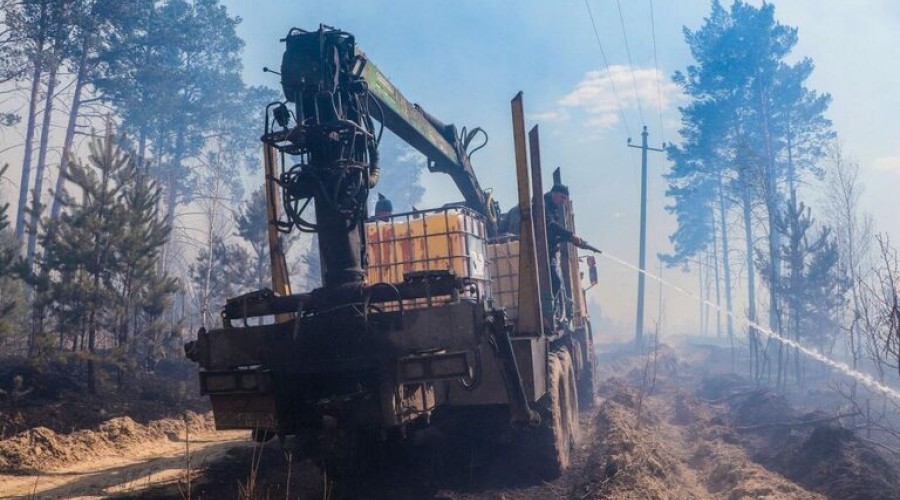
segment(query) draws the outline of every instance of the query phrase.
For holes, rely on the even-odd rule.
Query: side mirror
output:
[[[596,265],[596,260],[594,256],[587,256],[588,272],[589,281],[592,287],[598,284],[599,280],[598,277],[598,273]]]

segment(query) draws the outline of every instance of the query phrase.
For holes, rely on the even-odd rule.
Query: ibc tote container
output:
[[[489,279],[486,263],[485,227],[481,216],[466,208],[444,208],[432,210],[412,212],[371,219],[366,224],[368,264],[367,271],[367,281],[371,284],[383,282],[398,284],[403,282],[407,273],[425,271],[452,271],[456,276],[473,280],[479,288],[480,293],[484,293]]]
[[[506,311],[507,317],[513,320],[517,319],[519,275],[519,240],[515,237],[503,237],[496,240],[492,240],[487,246],[488,263],[489,273],[491,280],[491,288],[492,296],[495,306],[503,307]]]

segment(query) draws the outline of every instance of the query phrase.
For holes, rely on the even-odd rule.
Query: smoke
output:
[[[772,330],[745,318],[739,317],[714,303],[703,299],[683,288],[667,281],[632,264],[619,258],[604,252],[602,256],[614,262],[643,274],[678,292],[728,315],[737,321],[755,329],[769,339],[777,341],[785,345],[796,349],[805,355],[841,372],[873,390],[900,403],[900,391],[882,384],[871,376],[854,370],[848,365],[842,362],[834,360],[822,354],[780,335]]]

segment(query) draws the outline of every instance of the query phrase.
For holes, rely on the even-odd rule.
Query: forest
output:
[[[525,87],[531,104],[554,102],[556,111],[524,115],[520,91],[512,120],[542,121],[548,175],[558,158],[577,159],[534,205],[572,198],[580,235],[598,238],[604,252],[576,253],[575,214],[567,213],[566,279],[571,290],[593,281],[608,294],[622,292],[608,265],[659,288],[657,305],[637,321],[636,338],[619,343],[617,319],[606,317],[613,308],[585,288],[577,318],[571,296],[531,294],[554,317],[522,332],[491,295],[489,271],[482,270],[485,289],[460,279],[449,303],[432,304],[429,272],[420,274],[428,308],[464,303],[477,327],[464,331],[471,351],[422,350],[418,338],[441,329],[430,321],[414,334],[403,333],[405,284],[365,282],[366,244],[356,250],[354,294],[334,293],[339,306],[302,309],[329,294],[298,298],[290,311],[266,310],[292,351],[260,346],[259,360],[205,370],[235,380],[218,401],[250,401],[269,390],[267,359],[286,363],[291,377],[314,336],[354,340],[383,331],[414,343],[389,370],[359,369],[356,353],[309,359],[324,376],[291,379],[291,403],[309,413],[316,440],[256,423],[215,427],[229,416],[199,392],[198,365],[185,358],[185,344],[222,327],[226,299],[272,287],[262,136],[274,119],[296,148],[280,155],[301,168],[311,157],[303,128],[321,117],[304,122],[299,89],[289,111],[278,74],[255,80],[247,70],[263,72],[263,62],[249,58],[256,39],[228,0],[0,0],[0,485],[15,483],[12,491],[53,492],[58,496],[121,492],[126,471],[166,497],[258,498],[297,484],[310,498],[357,497],[423,498],[450,492],[453,498],[674,498],[807,498],[891,495],[900,481],[900,250],[867,199],[873,165],[856,157],[837,109],[843,98],[804,50],[802,34],[772,2],[707,0],[674,35],[685,57],[659,70],[653,0],[648,1],[653,60],[636,63],[638,2],[607,1],[576,2],[583,25],[555,36],[566,51],[588,39],[591,57],[537,62],[547,53],[516,46],[534,61],[471,67],[452,75],[476,81],[491,98]],[[366,137],[364,154],[333,162],[371,182],[368,161],[380,169],[375,181],[353,191],[353,221],[362,238],[377,197],[390,199],[396,216],[459,184],[426,176],[443,168],[387,131],[382,139],[366,109],[375,99],[366,80],[351,80],[359,124],[317,135],[310,141]],[[657,255],[660,270],[644,270],[614,255],[633,237],[607,228],[638,227],[637,212],[600,213],[631,195],[610,168],[602,171],[604,187],[581,181],[612,157],[597,137],[624,129],[621,148],[638,113],[644,132],[644,169],[650,148],[663,165],[652,180],[665,187],[650,226],[668,244]],[[514,220],[492,203],[514,189],[512,141],[502,127],[488,127],[493,141],[474,166],[481,180],[510,180],[510,186],[486,186],[482,223]],[[383,400],[409,416],[379,430],[378,440],[343,442],[328,404]],[[551,482],[514,468],[530,438],[504,413],[520,389],[529,426],[558,432],[536,440],[566,454]],[[293,293],[324,290],[317,235],[282,234]],[[399,362],[447,355],[463,362],[465,371],[398,381]],[[482,354],[506,393],[453,414],[449,396],[483,390]],[[541,339],[546,381],[533,370],[527,399],[513,341]],[[293,439],[375,465],[362,473],[278,447]],[[498,34],[478,24],[448,62],[489,57],[462,50]],[[416,78],[395,69],[424,63],[397,57],[381,66],[399,90]],[[661,149],[647,147],[642,94],[648,118],[658,101]],[[577,59],[581,82],[551,83],[546,74]],[[610,64],[602,43],[622,35],[628,64]],[[509,24],[506,10],[473,9],[486,26]],[[454,123],[476,116],[450,87],[444,108],[463,110]],[[315,392],[332,382],[331,364],[352,367],[333,394]],[[535,80],[511,83],[496,75],[522,64]],[[396,294],[397,311],[369,301],[377,287]],[[499,150],[511,153],[503,175],[482,168]],[[489,415],[504,424],[465,426],[451,417]],[[153,460],[165,459],[172,478],[152,484]],[[242,316],[224,316],[249,328],[264,323],[245,309]],[[460,127],[461,161],[476,130]],[[528,223],[528,179],[516,215]],[[417,57],[439,59],[427,44],[416,41]],[[519,244],[526,230],[491,241]],[[267,42],[275,59],[282,49],[276,32]],[[432,432],[432,411],[450,427]],[[421,385],[421,410],[408,402]],[[565,154],[581,145],[595,157]],[[457,130],[415,115],[434,129]],[[539,154],[536,127],[528,155]],[[691,304],[691,311],[664,309],[671,304]],[[576,323],[587,347],[573,341]],[[381,104],[373,120],[387,121]],[[503,31],[504,43],[523,40]]]
[[[18,191],[17,204],[0,203],[0,354],[35,368],[63,373],[87,394],[122,391],[182,361],[182,345],[201,327],[216,326],[224,299],[267,285],[268,261],[259,138],[265,105],[279,99],[279,89],[247,85],[242,79],[244,42],[235,31],[240,22],[217,0],[0,0],[0,154],[15,153],[16,169],[0,169],[2,192]],[[790,340],[889,386],[900,381],[900,310],[897,287],[900,265],[895,245],[860,206],[865,190],[859,163],[845,150],[828,114],[832,96],[807,84],[815,62],[794,53],[799,31],[777,21],[774,4],[753,5],[739,0],[727,6],[716,0],[700,26],[682,31],[694,63],[670,76],[684,94],[678,137],[665,149],[672,168],[665,173],[669,211],[678,222],[665,263],[674,268],[698,267],[709,302],[699,327],[729,341],[745,371],[759,384],[784,389],[827,378],[829,370],[779,338]],[[421,201],[424,160],[396,141],[385,140],[383,192],[401,209]],[[897,434],[898,404],[852,378],[831,383],[858,412],[858,426]],[[298,286],[316,283],[319,271],[314,242],[289,239],[292,273]],[[22,129],[22,141],[9,132]]]
[[[887,233],[877,231],[872,216],[861,207],[865,191],[860,163],[847,153],[828,114],[832,96],[807,84],[815,68],[813,59],[797,56],[798,29],[778,22],[774,3],[758,7],[738,0],[728,7],[713,0],[710,14],[697,29],[684,28],[684,37],[695,62],[672,76],[688,99],[681,110],[680,141],[666,150],[673,167],[666,174],[670,204],[666,209],[677,218],[678,228],[670,237],[674,251],[661,257],[668,265],[700,268],[702,297],[716,306],[704,308],[700,327],[748,351],[747,362],[741,368],[758,383],[783,390],[829,380],[829,368],[802,352],[797,346],[838,361],[888,387],[897,383],[900,357],[900,311],[897,300],[897,251]],[[861,427],[885,429],[896,436],[897,402],[851,378],[828,382],[862,417]]]

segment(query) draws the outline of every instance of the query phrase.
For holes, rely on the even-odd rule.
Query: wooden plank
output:
[[[529,138],[532,186],[534,195],[533,223],[535,237],[536,263],[544,328],[548,330],[553,330],[553,294],[550,273],[550,260],[548,244],[545,208],[543,193],[539,138],[539,130],[537,124],[529,132]]]
[[[268,226],[268,239],[270,254],[270,264],[273,292],[278,296],[288,296],[292,294],[285,254],[276,222],[279,216],[280,202],[278,187],[275,181],[276,175],[275,166],[277,162],[276,149],[268,144],[264,144],[263,149],[265,176],[265,186]],[[280,314],[275,316],[278,323],[293,321],[294,314]]]
[[[525,134],[523,99],[523,95],[520,91],[511,102],[519,207],[520,214],[519,285],[517,335],[539,336],[542,332],[543,320],[540,299],[540,287],[537,274],[535,240]]]

